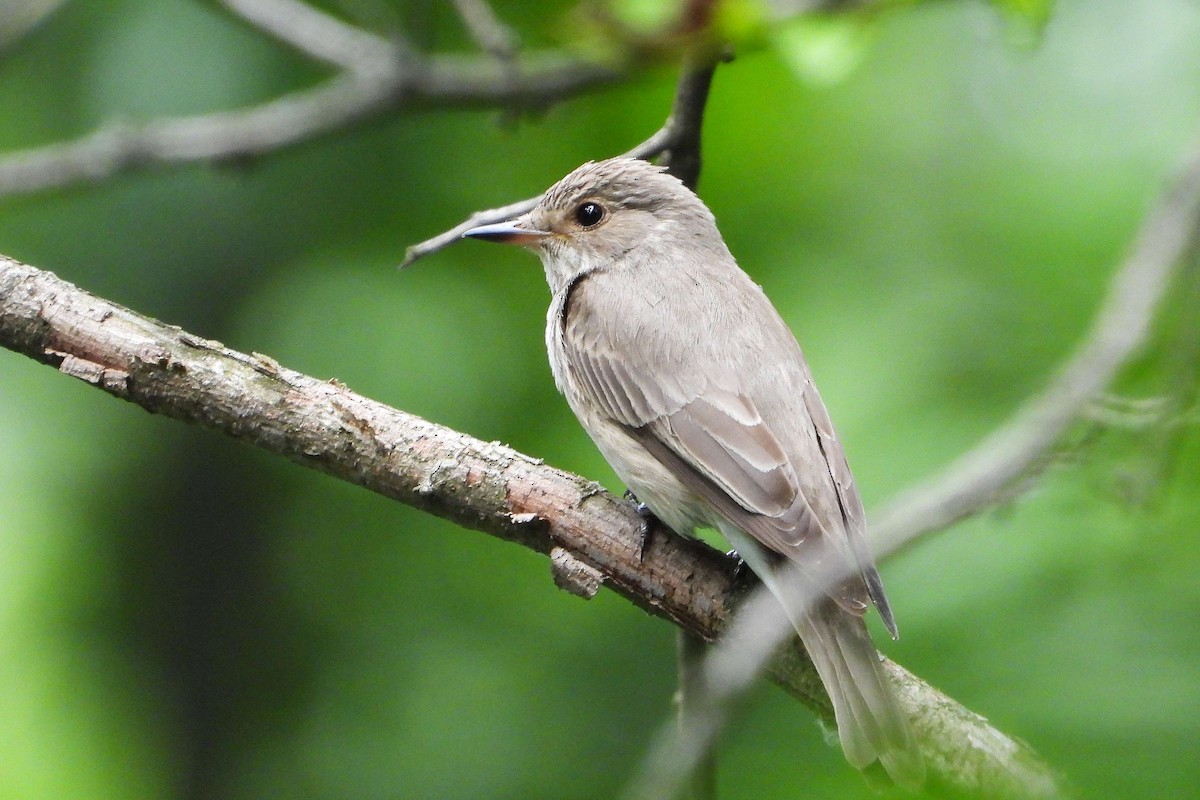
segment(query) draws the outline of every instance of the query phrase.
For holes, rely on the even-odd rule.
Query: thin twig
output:
[[[207,163],[261,156],[344,128],[350,124],[397,108],[476,107],[540,108],[592,88],[619,80],[620,73],[610,68],[581,62],[553,54],[529,56],[516,83],[487,58],[442,55],[392,61],[392,71],[367,78],[346,72],[310,89],[300,90],[256,106],[202,115],[160,118],[143,124],[115,123],[75,140],[13,152],[0,158],[0,195],[27,193],[83,182],[98,182],[124,171],[190,163]]]
[[[661,531],[643,546],[640,520],[629,504],[582,478],[562,472],[498,444],[483,442],[372,401],[335,382],[321,381],[284,368],[267,357],[242,354],[95,297],[46,272],[0,257],[0,344],[144,408],[202,426],[462,524],[553,556],[560,582],[587,597],[603,584],[645,609],[711,642],[729,626],[735,580],[730,560],[700,543]],[[921,734],[932,772],[951,785],[978,793],[995,774],[1028,784],[1029,794],[1040,796],[1039,786],[1055,780],[1049,769],[976,716],[896,666],[889,667]],[[833,715],[817,675],[795,641],[772,670],[772,678],[829,719]]]
[[[653,740],[641,766],[623,793],[624,800],[649,800],[676,796],[692,782],[693,776],[702,775],[717,738],[728,722],[730,709],[750,688],[783,643],[792,638],[792,625],[776,597],[760,583],[753,593],[741,603],[732,622],[715,643],[703,649],[692,648],[692,662],[680,670],[687,673],[687,707],[679,715],[686,718],[686,725],[664,723]],[[818,577],[819,585],[812,574],[799,574],[797,565],[793,564],[780,574],[780,585],[789,588],[789,605],[797,615],[817,601],[825,586],[832,586],[847,575],[829,573]],[[826,714],[823,690],[817,689],[810,694],[823,698],[817,713]],[[830,564],[840,563],[840,559],[829,559]]]
[[[401,48],[401,42],[394,43],[367,31],[344,22],[312,6],[297,0],[219,0],[232,12],[274,38],[293,47],[308,57],[329,63],[363,76],[387,74],[393,69],[393,63]]]
[[[45,22],[49,17],[65,4],[65,0],[24,0],[20,3],[9,0],[0,0],[0,54],[12,46]]]
[[[703,111],[716,62],[708,60],[703,62],[687,61],[678,82],[671,113],[664,125],[648,138],[622,155],[649,160],[672,151],[671,171],[691,186],[699,175],[699,137]],[[428,239],[408,247],[399,267],[407,268],[419,259],[440,251],[459,241],[467,230],[477,226],[505,221],[533,209],[541,199],[539,195],[499,207],[477,211],[453,227]]]
[[[686,631],[679,630],[676,637],[678,687],[676,692],[677,720],[680,735],[685,736],[698,725],[706,724],[703,707],[698,708],[692,697],[707,699],[710,695],[706,683],[708,677],[704,671],[706,653],[709,646],[705,641]],[[717,800],[717,766],[715,748],[709,747],[697,760],[695,767],[687,777],[684,797],[688,800]],[[660,793],[657,797],[673,796]]]
[[[515,59],[519,45],[519,40],[514,30],[503,23],[488,4],[483,0],[453,0],[456,9],[465,27],[472,38],[481,49],[498,60],[511,66],[515,63]]]
[[[664,128],[668,132],[661,162],[689,188],[696,190],[702,165],[701,146],[703,119],[716,67],[719,61],[728,60],[728,56],[705,46],[691,51],[686,55],[674,96],[671,110]]]
[[[409,267],[419,259],[440,251],[458,242],[467,230],[482,225],[505,221],[533,209],[541,199],[541,194],[503,206],[474,212],[464,220],[453,227],[419,243],[409,246],[400,265],[401,269]],[[650,159],[660,155],[668,146],[672,133],[669,127],[665,126],[641,143],[624,154],[636,158]]]

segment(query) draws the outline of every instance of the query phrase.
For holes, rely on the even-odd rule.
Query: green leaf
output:
[[[1014,16],[1023,20],[1036,30],[1042,29],[1048,20],[1053,9],[1053,0],[992,0],[993,4]]]
[[[615,19],[619,21],[624,28],[644,36],[656,36],[678,24],[684,12],[683,3],[678,0],[614,0],[609,5],[609,9]]]
[[[992,0],[993,5],[1001,11],[1007,23],[1007,33],[1010,43],[1017,46],[1034,46],[1040,42],[1053,9],[1053,0]]]
[[[804,81],[819,85],[832,85],[843,81],[862,61],[873,38],[873,27],[869,21],[854,15],[839,14],[835,15],[802,15],[780,26],[771,34],[772,44],[795,74]]]

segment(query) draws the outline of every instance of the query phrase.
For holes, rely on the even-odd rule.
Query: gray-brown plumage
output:
[[[707,207],[677,179],[645,161],[621,158],[581,166],[549,189],[535,209],[511,222],[477,228],[465,235],[525,245],[540,254],[553,297],[547,319],[546,341],[555,381],[581,423],[627,486],[666,524],[685,533],[699,527],[719,528],[759,577],[783,599],[772,567],[785,558],[816,579],[833,568],[852,577],[839,581],[815,607],[788,612],[833,701],[841,741],[848,760],[860,769],[878,759],[897,782],[911,786],[923,781],[923,762],[886,679],[862,617],[872,601],[894,637],[895,622],[865,540],[863,508],[850,469],[796,339],[758,286],[735,264]]]

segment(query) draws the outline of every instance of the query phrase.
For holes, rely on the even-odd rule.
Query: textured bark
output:
[[[499,443],[482,441],[365,398],[336,381],[322,381],[283,367],[267,356],[240,353],[93,296],[51,274],[0,256],[0,344],[151,411],[195,423],[455,522],[547,554],[558,585],[587,598],[603,584],[653,614],[705,640],[715,640],[731,618],[738,591],[732,560],[704,545],[658,528],[643,542],[641,520],[630,505],[593,482],[546,465]],[[1064,794],[1057,778],[1031,750],[890,661],[888,667],[923,747],[933,782],[960,793],[984,797],[1055,797]],[[827,720],[833,720],[828,700],[797,639],[792,641],[769,671],[772,679]]]

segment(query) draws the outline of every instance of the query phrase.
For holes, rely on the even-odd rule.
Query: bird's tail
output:
[[[899,706],[863,619],[845,610],[829,599],[825,599],[809,612],[793,620],[804,645],[832,701],[840,740],[847,760],[860,770],[878,759],[897,785],[915,788],[924,783],[924,763],[905,717]]]
[[[773,569],[773,556],[752,537],[731,525],[721,525],[720,529],[780,603],[800,637],[832,701],[841,744],[848,761],[861,770],[878,759],[896,784],[916,789],[924,783],[924,762],[905,716],[899,706],[862,616],[844,608],[827,595],[810,606],[794,596]]]

